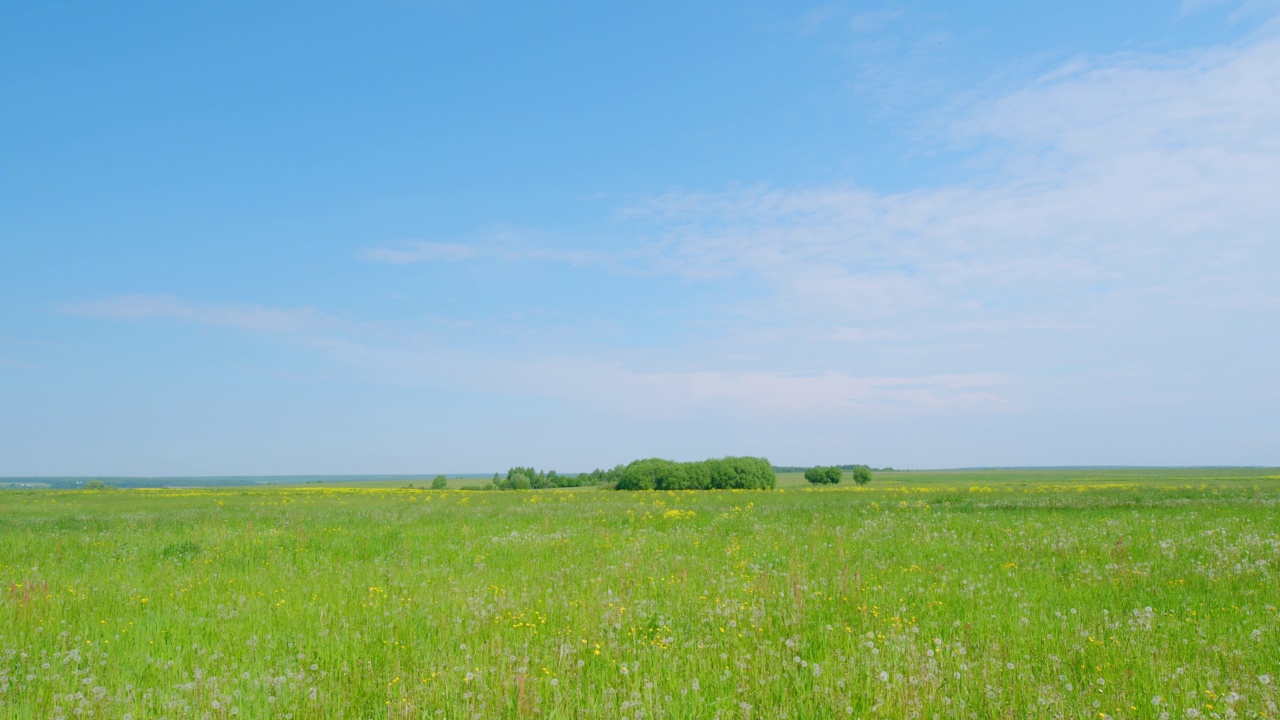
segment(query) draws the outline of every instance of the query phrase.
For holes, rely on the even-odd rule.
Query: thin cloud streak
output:
[[[617,363],[570,357],[518,360],[481,353],[440,353],[446,341],[424,334],[387,332],[380,324],[339,320],[310,308],[295,309],[194,303],[166,295],[110,298],[65,306],[63,312],[82,317],[120,321],[158,319],[244,330],[282,338],[313,349],[342,364],[375,373],[389,382],[470,388],[479,391],[549,397],[598,412],[650,419],[680,417],[732,405],[747,411],[785,414],[876,407],[909,412],[945,406],[1004,403],[996,389],[1005,381],[993,375],[947,375],[916,377],[858,377],[838,372],[811,374],[759,371],[636,371]]]
[[[128,320],[164,319],[267,333],[298,333],[338,327],[346,323],[336,318],[326,315],[313,308],[278,308],[253,305],[197,304],[169,295],[129,295],[64,305],[59,309],[64,314],[98,319]]]
[[[622,264],[622,258],[592,251],[559,249],[522,242],[468,244],[449,242],[427,241],[412,241],[362,248],[357,251],[357,257],[366,262],[399,265],[456,262],[472,260],[510,262],[539,261],[562,263],[580,267],[597,265],[616,266]]]

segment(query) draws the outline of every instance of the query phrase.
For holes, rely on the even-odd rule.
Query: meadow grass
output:
[[[259,490],[0,491],[0,717],[541,718],[1044,718],[1277,717],[1280,664],[1280,470],[1078,471],[883,473],[867,488],[808,488],[783,477],[776,491],[625,493],[596,490],[490,492],[308,486]]]

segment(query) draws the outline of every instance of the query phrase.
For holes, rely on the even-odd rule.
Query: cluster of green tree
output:
[[[819,466],[805,469],[804,474],[805,479],[813,484],[839,484],[843,478],[845,466]],[[851,467],[854,482],[859,485],[865,485],[871,481],[872,477],[870,467],[863,465],[852,465]]]
[[[796,473],[805,472],[811,468],[797,466],[774,466],[773,469],[776,473]],[[852,464],[832,466],[845,471],[855,471],[859,467],[869,467],[867,466]],[[886,467],[882,468],[868,468],[872,472],[892,472],[895,470],[891,467]]]
[[[611,471],[596,470],[591,473],[582,473],[567,475],[560,475],[555,470],[543,472],[531,467],[515,467],[510,469],[505,477],[495,473],[492,483],[495,488],[501,490],[521,490],[574,487],[597,485],[608,480]]]
[[[681,463],[657,458],[633,461],[623,469],[614,487],[619,490],[750,489],[771,489],[775,487],[776,477],[774,470],[767,460],[753,457],[728,457],[697,462]]]

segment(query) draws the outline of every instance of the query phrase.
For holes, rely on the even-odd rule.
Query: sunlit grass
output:
[[[1173,472],[1130,476],[1062,474],[919,476],[885,472],[868,488],[786,486],[774,492],[619,493],[595,490],[516,493],[308,487],[241,490],[7,491],[0,494],[0,717],[588,717],[627,718],[1028,717],[1275,717],[1280,666],[1280,483],[1275,472]]]

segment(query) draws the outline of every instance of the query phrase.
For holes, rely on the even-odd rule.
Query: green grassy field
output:
[[[251,490],[0,491],[0,718],[215,718],[598,718],[1099,718],[1276,717],[1280,692],[1280,470],[1194,470],[883,472],[868,488],[809,488],[787,475],[774,492],[622,493],[588,489],[515,493],[308,486]]]

